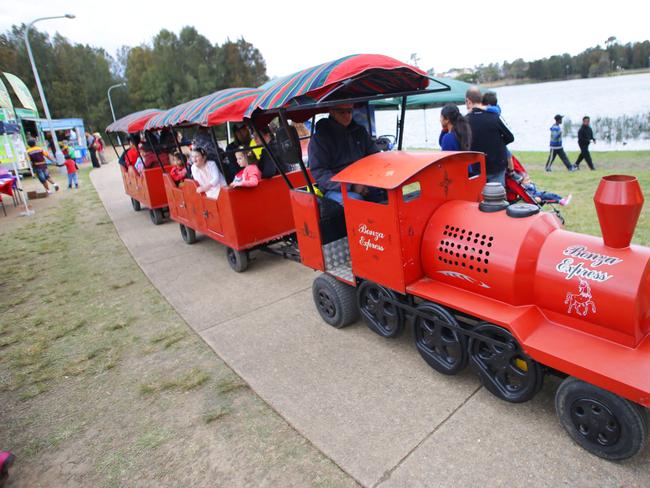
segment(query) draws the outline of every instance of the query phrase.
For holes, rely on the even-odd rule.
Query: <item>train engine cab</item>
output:
[[[338,328],[355,321],[359,313],[370,329],[386,338],[397,337],[407,325],[413,327],[417,351],[433,369],[452,376],[469,364],[488,391],[508,402],[527,402],[542,388],[544,376],[551,373],[566,377],[556,392],[556,409],[561,422],[574,441],[595,455],[612,460],[629,458],[644,449],[648,426],[645,407],[650,407],[650,249],[629,244],[644,200],[635,177],[605,176],[595,198],[604,239],[563,230],[557,218],[533,205],[506,203],[503,187],[485,182],[484,155],[470,152],[409,153],[395,152],[373,154],[347,167],[331,180],[342,183],[344,215],[326,211],[332,205],[302,190],[292,191],[292,202],[303,263],[324,273],[314,280],[313,295],[317,310],[326,322]],[[371,188],[374,201],[354,200],[347,194],[356,184]]]

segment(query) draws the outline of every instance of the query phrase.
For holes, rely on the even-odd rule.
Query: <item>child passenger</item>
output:
[[[258,185],[262,176],[261,172],[256,163],[250,161],[253,156],[242,146],[240,146],[236,155],[237,164],[243,169],[236,174],[234,179],[230,186],[233,187],[254,187]]]
[[[185,157],[182,153],[176,151],[171,154],[170,158],[172,166],[170,171],[170,175],[172,179],[178,187],[182,187],[185,180],[187,176],[187,170],[186,166]]]
[[[191,151],[192,164],[191,171],[193,179],[197,182],[198,186],[196,190],[199,193],[205,193],[208,198],[213,199],[217,199],[219,195],[221,187],[227,186],[226,180],[217,167],[215,162],[207,159],[207,151],[201,147],[197,147]]]

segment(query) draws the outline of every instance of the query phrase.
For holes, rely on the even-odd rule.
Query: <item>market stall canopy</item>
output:
[[[143,130],[145,124],[154,116],[161,112],[159,109],[148,109],[136,112],[121,118],[106,127],[106,133],[115,132],[135,133]]]
[[[433,78],[439,83],[443,83],[449,86],[450,90],[411,96],[407,98],[406,109],[421,109],[441,107],[448,103],[460,105],[464,103],[466,91],[473,85],[459,80],[448,78]],[[396,98],[372,101],[371,104],[378,110],[393,110],[398,109],[401,103],[401,99]],[[437,83],[432,80],[429,86],[431,88],[435,88]]]
[[[263,90],[253,88],[230,88],[215,92],[209,95],[189,101],[160,113],[149,119],[144,128],[148,131],[167,127],[188,126],[192,125],[211,126],[222,124],[226,122],[239,122],[243,120],[244,113],[251,103]]]
[[[266,88],[249,107],[245,116],[249,119],[264,111],[268,117],[284,108],[291,112],[291,118],[298,121],[305,120],[314,114],[327,109],[320,104],[341,100],[404,93],[427,89],[430,80],[424,72],[418,68],[401,62],[387,56],[371,54],[360,54],[348,56],[301,71],[265,84]],[[445,84],[438,83],[439,90],[449,90]]]

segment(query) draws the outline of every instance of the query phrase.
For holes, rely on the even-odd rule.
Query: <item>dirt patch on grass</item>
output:
[[[0,438],[0,447],[12,449],[18,455],[7,486],[356,486],[351,479],[278,416],[190,330],[137,267],[118,237],[83,170],[80,191],[62,191],[40,202],[35,217],[16,218],[0,229],[4,260],[0,289],[0,400],[4,407]]]

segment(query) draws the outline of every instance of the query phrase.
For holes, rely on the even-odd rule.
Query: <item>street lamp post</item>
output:
[[[110,93],[112,89],[123,86],[125,87],[127,83],[118,83],[109,87],[107,93],[109,104],[111,111],[113,120],[115,123],[116,119],[115,114],[112,102]],[[120,139],[119,132],[117,135],[118,144],[122,146],[122,143]]]
[[[28,37],[31,26],[39,21],[46,20],[64,18],[73,19],[76,17],[71,14],[66,14],[61,16],[55,16],[38,18],[29,23],[26,28],[24,33],[24,37],[28,55],[34,75],[41,100],[49,126],[52,138],[54,148],[53,149],[58,163],[62,164],[63,160],[63,156],[59,148],[58,141],[53,125],[49,109],[41,83],[37,68],[35,64]]]

